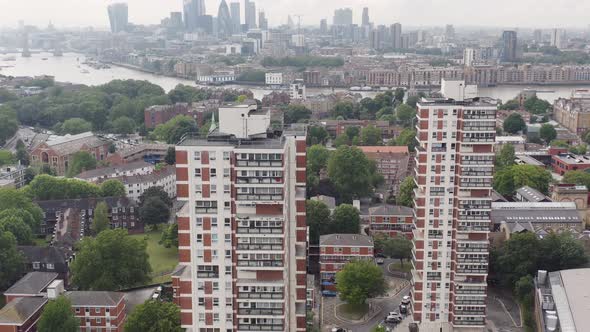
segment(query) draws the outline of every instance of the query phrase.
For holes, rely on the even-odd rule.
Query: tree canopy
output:
[[[303,105],[291,104],[286,106],[284,110],[284,123],[287,124],[297,123],[306,120],[310,119],[312,111]]]
[[[188,133],[197,133],[198,131],[197,125],[194,119],[188,116],[182,115],[178,115],[167,122],[163,124],[157,126],[152,133],[153,138],[157,140],[163,141],[170,144],[174,144],[178,143],[183,136]]]
[[[524,120],[520,114],[518,113],[512,113],[504,120],[503,125],[503,130],[511,134],[515,134],[519,132],[524,131],[526,128],[526,124]]]
[[[0,232],[0,262],[3,262],[0,265],[0,290],[4,290],[11,286],[16,280],[22,276],[25,261],[23,256],[17,249],[17,242],[15,236],[9,232]]]
[[[396,109],[396,117],[398,121],[401,125],[407,126],[411,125],[411,124],[414,119],[416,115],[416,109],[406,104],[400,104]]]
[[[83,290],[96,290],[113,291],[144,284],[150,279],[151,268],[148,259],[145,240],[136,239],[127,235],[127,230],[120,229],[102,231],[96,238],[85,237],[80,243],[76,259],[71,265],[72,279],[73,284]]]
[[[383,294],[387,291],[387,286],[382,269],[369,260],[358,260],[347,263],[336,275],[336,287],[342,300],[354,305],[360,305],[365,303],[367,299],[375,297]]]
[[[546,143],[550,143],[552,141],[557,137],[557,133],[554,127],[550,124],[547,124],[547,123],[542,125],[539,134],[540,138],[544,140]]]
[[[552,181],[552,177],[549,171],[546,170],[533,165],[515,165],[498,170],[494,177],[493,188],[502,195],[508,197],[513,195],[517,189],[523,186],[528,186],[540,191],[542,193],[548,195],[549,185]]]
[[[416,139],[416,131],[412,129],[408,128],[404,128],[397,137],[391,140],[390,141],[388,145],[397,146],[408,146],[408,150],[412,153],[418,144],[418,143]]]
[[[307,225],[309,228],[309,243],[315,245],[319,244],[320,235],[326,234],[327,229],[330,225],[331,219],[330,211],[327,205],[321,201],[317,200],[307,200],[306,203],[306,215]]]
[[[152,197],[156,197],[158,198],[169,206],[172,206],[172,201],[166,192],[162,187],[158,186],[154,186],[147,189],[141,194],[139,198],[140,206],[145,204],[148,198]]]
[[[120,181],[116,179],[111,179],[104,181],[100,186],[100,192],[102,197],[122,197],[126,196],[126,192],[125,185]]]
[[[382,140],[381,130],[372,125],[370,125],[361,129],[360,137],[361,143],[362,145],[367,146],[371,146],[382,145],[383,141]]]
[[[151,225],[155,225],[162,224],[167,222],[170,216],[170,207],[161,199],[157,196],[153,196],[145,199],[145,201],[140,205],[139,212],[139,216],[142,221],[146,224]]]
[[[71,134],[73,135],[82,133],[87,132],[92,130],[92,124],[84,119],[78,118],[71,118],[64,121],[60,128],[60,134]]]
[[[95,236],[99,234],[103,231],[109,228],[110,224],[108,216],[108,205],[104,202],[98,202],[94,210],[93,221],[92,219],[91,229]]]
[[[42,332],[75,332],[79,331],[80,322],[79,319],[74,316],[74,312],[71,303],[68,298],[63,295],[54,300],[50,300],[45,306],[37,324],[37,331]]]
[[[319,144],[325,145],[329,137],[329,134],[326,129],[322,126],[313,126],[313,125],[308,127],[307,132],[307,145],[309,146]]]
[[[351,202],[353,198],[358,198],[366,196],[370,193],[372,186],[371,182],[372,176],[370,171],[368,159],[360,149],[344,145],[339,147],[336,151],[332,152],[328,164],[328,173],[331,180],[336,187],[343,200],[347,202]]]
[[[96,169],[97,163],[95,157],[86,151],[79,151],[74,153],[67,172],[67,177],[73,177],[81,173],[81,172]]]
[[[507,144],[503,145],[496,157],[495,163],[496,165],[497,170],[498,170],[515,165],[515,162],[516,158],[514,146],[511,144]]]
[[[321,145],[313,145],[307,149],[307,168],[308,172],[313,172],[311,173],[318,174],[323,169],[327,167],[330,155],[330,151],[325,147]]]
[[[568,184],[583,185],[587,187],[588,188],[590,188],[590,173],[583,171],[569,171],[564,174],[562,181],[562,183]]]
[[[4,105],[0,105],[0,145],[2,145],[18,131],[18,125],[17,114],[14,109],[8,106]]]
[[[547,112],[552,107],[550,103],[544,100],[540,99],[536,96],[533,96],[525,101],[523,106],[527,111],[532,113],[535,114],[543,114]]]
[[[0,189],[0,218],[11,217],[16,217],[20,218],[28,224],[32,231],[36,232],[43,219],[43,212],[37,204],[33,203],[30,197],[29,197],[21,190],[7,188]]]
[[[409,207],[413,207],[414,189],[417,188],[416,184],[413,177],[407,177],[401,182],[398,195],[395,202],[399,205]]]
[[[6,150],[0,150],[0,166],[14,164],[16,160],[15,161],[15,157],[10,151]]]
[[[77,179],[60,178],[51,176],[46,174],[40,174],[35,177],[28,186],[23,189],[25,193],[34,200],[48,200],[73,199],[95,197],[100,197],[103,192],[102,188],[95,184]],[[121,186],[111,183],[104,188],[104,193],[112,194],[111,190],[119,191]]]
[[[125,323],[125,332],[159,332],[163,331],[170,332],[179,332],[183,331],[180,325],[180,308],[173,303],[151,300],[137,306],[129,316]]]
[[[327,226],[326,230],[326,234],[331,233],[354,234],[359,233],[360,229],[360,213],[358,209],[349,204],[341,204],[335,208],[333,212],[331,217],[330,222]]]

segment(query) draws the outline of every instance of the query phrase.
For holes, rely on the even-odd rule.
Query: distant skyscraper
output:
[[[352,9],[348,8],[343,8],[339,9],[336,9],[334,13],[333,24],[336,25],[349,26],[353,24],[353,14]]]
[[[121,32],[126,30],[128,25],[128,5],[125,3],[114,3],[108,6],[108,12],[111,30],[111,32],[116,33]]]
[[[551,46],[555,46],[556,48],[561,49],[566,47],[566,39],[567,39],[566,35],[566,31],[563,29],[555,29],[551,31]]]
[[[447,24],[445,28],[445,36],[447,39],[451,39],[455,38],[455,29],[453,25],[451,24]]]
[[[381,50],[382,48],[383,34],[380,30],[374,29],[370,31],[369,38],[370,44],[370,48],[377,50]]]
[[[182,13],[180,12],[171,12],[170,15],[170,25],[173,27],[178,28],[182,27],[183,23]]]
[[[255,3],[248,0],[244,0],[245,4],[245,23],[248,27],[248,29],[254,29],[257,27],[256,22],[256,7]]]
[[[541,43],[543,40],[542,30],[538,29],[536,29],[533,34],[533,38],[536,44],[537,43]]]
[[[390,33],[392,41],[392,45],[394,49],[398,49],[402,48],[402,26],[400,23],[396,23],[390,26]]]
[[[512,62],[516,61],[517,57],[517,35],[516,31],[504,31],[502,37],[502,42],[503,46],[502,53],[502,61],[507,62]]]
[[[370,25],[369,12],[368,6],[363,8],[362,19],[362,26],[366,26]]]
[[[268,21],[266,17],[265,18],[265,13],[264,11],[260,11],[259,13],[258,20],[259,28],[262,30],[268,30]]]
[[[225,0],[222,0],[220,4],[218,9],[217,24],[217,33],[219,37],[227,37],[232,35],[232,21],[229,10],[228,6]]]
[[[184,0],[183,4],[184,18],[185,28],[190,31],[195,31],[199,26],[199,21],[200,17],[206,15],[205,8],[205,4],[204,0]]]
[[[320,22],[320,33],[323,34],[327,34],[328,32],[328,26],[327,19],[322,19]]]
[[[233,29],[236,33],[241,31],[241,18],[240,3],[238,2],[234,2],[230,3],[230,12],[233,25]]]

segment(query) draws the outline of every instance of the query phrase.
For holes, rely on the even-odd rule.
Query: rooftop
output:
[[[566,154],[562,154],[554,155],[553,157],[567,164],[590,164],[590,157],[587,156],[577,155],[569,153],[564,153]]]
[[[478,98],[466,99],[462,101],[457,101],[453,99],[447,98],[423,98],[418,102],[418,106],[451,106],[455,105],[460,106],[488,107],[497,107],[497,103],[495,99],[484,97],[476,97]]]
[[[408,155],[409,151],[407,146],[360,146],[359,148],[365,153],[404,153]]]
[[[33,246],[17,246],[18,250],[26,257],[29,262],[35,262],[55,264],[66,264],[67,259],[66,254],[62,249],[52,246],[47,247]]]
[[[58,273],[46,272],[31,272],[28,273],[14,284],[7,290],[3,293],[11,295],[37,295],[41,293],[50,283],[58,277]]]
[[[65,293],[65,296],[69,298],[73,306],[115,306],[124,298],[125,294],[121,292],[95,291],[71,291]]]
[[[123,172],[149,167],[153,168],[155,166],[152,164],[142,160],[140,161],[136,161],[120,165],[113,166],[101,168],[96,169],[83,172],[76,176],[77,178],[82,179],[89,179],[98,177],[102,177]]]
[[[329,234],[320,236],[320,246],[358,246],[373,247],[374,245],[372,237],[364,235],[356,234]]]
[[[550,200],[549,198],[535,189],[528,186],[524,186],[516,190],[516,194],[523,198],[525,200],[529,202],[540,202]]]
[[[0,325],[15,325],[20,326],[27,322],[28,319],[36,313],[40,311],[43,306],[47,303],[48,299],[43,297],[21,297],[13,300],[4,306],[0,311]]]
[[[413,216],[413,209],[408,207],[403,206],[387,205],[378,206],[369,208],[369,214],[375,216],[375,215],[386,216]]]
[[[176,169],[172,166],[167,166],[162,169],[158,171],[154,171],[150,173],[138,175],[113,177],[112,180],[118,180],[125,184],[150,183],[155,182],[164,178],[175,175]]]

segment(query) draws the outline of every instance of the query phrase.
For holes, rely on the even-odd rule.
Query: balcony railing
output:
[[[236,162],[236,166],[239,167],[282,167],[283,165],[282,161],[266,161],[260,160],[262,161],[237,160]]]
[[[198,208],[198,206],[195,210],[197,215],[198,214],[217,214],[218,209],[216,208],[211,208],[213,207],[207,208]]]
[[[459,252],[488,252],[490,248],[486,247],[458,247],[457,250]]]
[[[283,199],[283,195],[279,195],[259,194],[261,195],[253,194],[238,194],[237,196],[237,200],[240,201],[282,201]]]
[[[455,305],[476,305],[480,306],[482,305],[486,305],[485,301],[481,300],[455,300]]]
[[[238,310],[238,314],[241,315],[283,315],[284,310],[282,309],[269,309],[263,308],[259,309],[255,308],[239,308]]]
[[[238,326],[238,330],[253,331],[263,331],[276,332],[280,332],[284,331],[284,325],[261,325],[263,324],[253,325],[239,324]]]
[[[468,274],[486,274],[488,273],[487,269],[456,269],[457,273]]]
[[[197,277],[202,278],[219,278],[219,274],[218,272],[208,271],[197,271]]]
[[[283,261],[267,260],[238,260],[237,265],[239,267],[283,267]]]
[[[468,321],[464,320],[456,320],[452,323],[456,326],[483,326],[485,325],[485,321],[483,320],[472,320]]]
[[[238,184],[282,184],[283,182],[283,178],[279,178],[257,177],[244,177],[238,176],[236,182]]]
[[[264,227],[256,228],[242,227],[238,227],[237,229],[237,233],[240,234],[282,234],[283,232],[283,228],[270,228]]]
[[[254,250],[252,251],[261,250],[267,250],[282,251],[283,249],[283,245],[279,244],[238,244],[237,246],[237,250]]]
[[[455,315],[472,316],[478,316],[480,315],[485,316],[485,310],[477,310],[470,311],[472,310],[456,310],[454,311]]]
[[[281,293],[255,293],[257,292],[251,293],[246,293],[240,292],[242,293],[238,293],[238,298],[243,299],[283,299],[285,294]]]

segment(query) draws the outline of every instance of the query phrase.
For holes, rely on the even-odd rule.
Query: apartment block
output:
[[[212,125],[213,131],[206,137],[185,138],[176,148],[176,174],[178,199],[187,202],[178,214],[179,232],[179,265],[173,274],[174,301],[180,305],[182,327],[195,332],[278,331],[306,331],[306,242],[307,238],[305,208],[306,162],[306,130],[289,129],[279,134],[269,131],[271,113],[267,110],[258,110],[256,104],[231,104],[220,107],[219,114],[220,123]]]
[[[320,274],[321,284],[328,289],[332,288],[335,281],[335,275],[349,262],[356,260],[374,260],[374,243],[372,237],[358,234],[329,234],[320,236]]]
[[[404,206],[384,205],[369,208],[369,231],[370,235],[374,236],[378,234],[383,234],[390,237],[404,236],[411,239],[413,235],[414,219],[413,209]]]
[[[415,220],[412,281],[412,303],[413,319],[420,324],[420,331],[448,331],[464,328],[479,330],[485,329],[489,240],[494,153],[496,104],[490,100],[481,98],[466,99],[462,101],[444,98],[430,99],[423,98],[417,105],[417,138],[419,143],[416,156]]]

